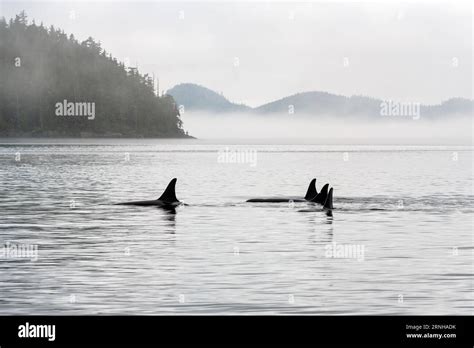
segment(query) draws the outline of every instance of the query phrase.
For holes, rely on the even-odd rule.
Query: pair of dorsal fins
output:
[[[333,188],[329,188],[329,184],[325,184],[318,195],[311,200],[312,202],[320,204],[326,209],[333,209]]]
[[[323,205],[324,208],[329,209],[333,209],[333,188],[329,189],[329,184],[325,184],[319,193],[317,192],[316,185],[316,180],[317,179],[313,178],[310,183],[306,194],[304,198],[309,201]]]

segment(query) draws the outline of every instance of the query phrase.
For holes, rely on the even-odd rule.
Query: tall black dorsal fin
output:
[[[166,203],[172,203],[179,202],[179,201],[176,196],[175,192],[175,188],[177,180],[176,178],[173,178],[170,182],[167,187],[163,193],[157,200],[162,201]]]
[[[311,200],[312,198],[316,197],[318,193],[317,194],[316,183],[316,178],[313,178],[310,183],[307,190],[306,194],[304,198],[307,200]]]
[[[311,202],[318,203],[323,205],[326,201],[328,193],[329,184],[325,184],[317,196],[312,199],[311,198]]]
[[[333,208],[333,188],[331,188],[328,193],[327,198],[324,204],[324,209],[328,209],[332,210]]]

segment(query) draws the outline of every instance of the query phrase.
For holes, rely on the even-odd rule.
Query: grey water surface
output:
[[[0,150],[0,314],[395,314],[473,314],[473,148],[469,146],[393,146],[222,144],[192,140],[155,140],[59,141],[47,144],[36,141],[26,143],[3,141]],[[244,203],[250,197],[284,195],[303,195],[312,177],[317,177],[318,191],[327,181],[334,189],[334,209],[332,218],[308,203],[258,204]],[[178,207],[175,214],[157,208],[113,205],[119,201],[157,199],[173,176],[177,178],[177,197],[188,205]],[[226,163],[218,156],[224,152],[257,156],[245,163]],[[37,248],[37,258],[12,252],[14,246]],[[327,254],[340,246],[357,250],[357,254]]]

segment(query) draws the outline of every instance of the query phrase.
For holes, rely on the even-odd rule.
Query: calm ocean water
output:
[[[469,146],[413,146],[225,145],[199,141],[109,140],[77,144],[13,144],[0,146],[0,314],[396,314],[473,314],[473,148]],[[332,217],[306,203],[286,204],[256,204],[244,203],[250,197],[284,195],[303,195],[312,177],[317,177],[318,191],[326,181],[334,187],[334,212]],[[188,205],[179,207],[174,215],[156,208],[113,205],[128,200],[156,199],[173,177],[178,177],[177,197]],[[217,156],[227,150],[250,156],[247,163],[220,163]],[[15,254],[14,248],[37,247],[37,260],[30,254]]]

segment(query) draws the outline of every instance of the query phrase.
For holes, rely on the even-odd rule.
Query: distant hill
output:
[[[220,94],[207,88],[196,84],[188,83],[184,83],[178,85],[167,91],[167,94],[173,97],[176,101],[178,105],[183,105],[185,111],[206,111],[214,113],[248,112],[252,109],[245,105],[232,103]]]
[[[349,97],[337,95],[325,92],[312,91],[314,92],[308,92],[300,93],[271,102],[255,108],[255,112],[263,114],[283,114],[288,115],[290,107],[295,114],[302,113],[302,114],[323,115],[337,114],[338,115],[350,115],[379,113],[381,101],[376,99],[357,96]]]
[[[326,92],[312,91],[295,94],[254,108],[244,105],[233,104],[221,95],[205,87],[189,83],[177,85],[167,92],[181,105],[188,111],[203,111],[213,113],[230,113],[243,112],[264,115],[286,116],[290,113],[314,116],[322,116],[333,115],[349,117],[381,118],[381,106],[384,102],[393,112],[395,107],[402,107],[399,103],[391,102],[364,96],[355,96],[347,97]],[[474,101],[461,98],[452,98],[438,105],[419,105],[419,114],[424,118],[432,118],[445,117],[449,115],[472,115]]]
[[[474,101],[469,99],[461,98],[451,98],[438,105],[428,105],[422,106],[422,112],[433,117],[441,117],[445,115],[453,115],[457,114],[468,115],[472,116],[473,114]]]

